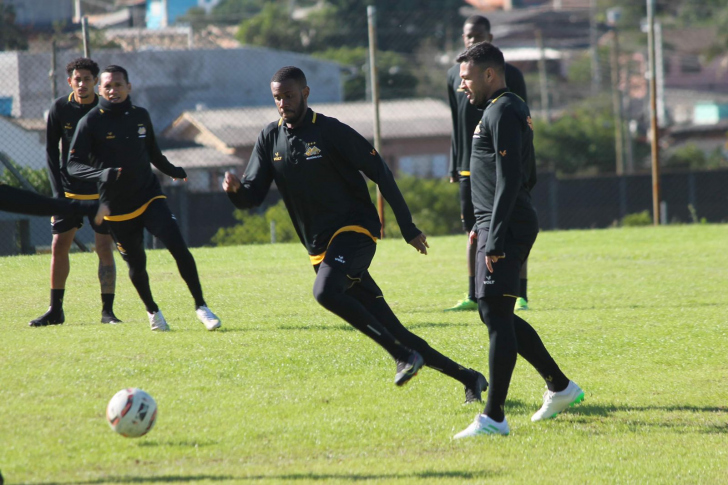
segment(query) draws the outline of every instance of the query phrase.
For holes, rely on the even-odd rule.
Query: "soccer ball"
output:
[[[127,388],[116,393],[109,402],[107,406],[106,415],[107,420],[112,429],[123,436],[128,437],[139,437],[144,435],[150,431],[155,424],[157,412],[157,406],[155,401],[149,394],[142,390],[137,388]]]

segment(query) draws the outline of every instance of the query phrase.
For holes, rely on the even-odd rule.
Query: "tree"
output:
[[[47,171],[44,169],[33,169],[29,167],[22,167],[14,161],[10,159],[10,163],[33,188],[42,195],[51,196],[52,194],[51,186]],[[10,170],[4,169],[0,173],[0,183],[19,188],[26,188],[13,174]]]
[[[613,115],[608,96],[598,98],[591,98],[573,107],[557,120],[550,122],[534,119],[534,145],[536,153],[537,164],[540,169],[551,170],[564,174],[611,173],[616,171]],[[635,155],[638,160],[650,151],[645,143],[635,143]]]
[[[411,97],[415,95],[415,89],[419,81],[412,73],[413,66],[401,55],[393,52],[378,52],[377,56],[378,74],[380,86],[380,98],[385,99],[393,99]],[[366,99],[366,89],[369,74],[368,67],[368,47],[341,47],[329,49],[320,53],[314,53],[315,57],[331,60],[349,67],[351,74],[344,80],[344,101],[354,101]]]
[[[16,15],[15,9],[13,5],[6,5],[0,0],[0,51],[11,50],[27,50],[28,46],[27,38],[25,34],[19,26],[15,25]]]
[[[300,32],[303,26],[297,21],[291,18],[287,10],[284,6],[285,2],[278,1],[266,4],[259,14],[241,23],[236,38],[242,43],[262,46],[276,49],[300,52],[304,50]]]

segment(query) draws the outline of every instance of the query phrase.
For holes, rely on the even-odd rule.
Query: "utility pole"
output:
[[[381,157],[380,125],[379,106],[379,99],[380,101],[378,74],[376,59],[377,44],[376,37],[376,6],[367,6],[369,46],[369,68],[371,91],[371,97],[374,113],[374,124],[373,128],[374,138],[374,147]],[[384,238],[385,219],[384,212],[384,201],[378,186],[377,187],[377,206],[382,227],[380,237]]]
[[[661,197],[660,190],[660,182],[659,177],[660,173],[659,160],[659,138],[657,112],[656,60],[655,49],[655,30],[654,7],[654,0],[647,0],[648,42],[649,65],[650,75],[650,109],[651,129],[652,175],[653,217],[653,225],[660,225],[660,201]]]
[[[599,63],[597,31],[596,15],[597,11],[597,5],[596,0],[590,0],[590,49],[592,72],[592,96],[598,95],[601,83],[601,69]]]
[[[612,91],[613,114],[614,122],[616,166],[616,174],[621,176],[624,172],[624,145],[623,128],[622,95],[620,85],[619,44],[618,40],[617,23],[619,16],[619,12],[616,8],[607,10],[608,23],[612,30],[612,47],[610,55],[610,64]]]
[[[542,29],[536,29],[535,33],[537,45],[539,52],[538,68],[539,72],[539,83],[541,103],[541,108],[543,119],[550,120],[550,108],[547,77],[546,64],[546,59],[542,33]]]

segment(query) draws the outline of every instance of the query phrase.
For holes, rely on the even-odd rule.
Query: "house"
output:
[[[13,6],[16,14],[15,23],[20,26],[33,27],[34,29],[51,30],[54,24],[72,24],[74,16],[74,0],[4,0],[4,4]]]
[[[381,155],[395,173],[432,177],[446,177],[450,147],[451,116],[449,107],[444,101],[426,98],[381,101],[380,108]],[[183,112],[171,125],[161,132],[161,136],[168,139],[197,144],[237,158],[239,164],[238,173],[242,174],[260,131],[269,123],[279,119],[279,115],[272,101],[268,101],[269,106],[219,109],[205,109]],[[313,110],[338,119],[352,127],[371,142],[374,134],[372,105],[368,102],[340,103],[322,103],[311,100],[309,104]],[[313,83],[312,96],[318,89]]]
[[[20,120],[3,116],[0,116],[0,138],[3,142],[0,146],[0,150],[10,159],[22,167],[28,167],[37,169],[46,167],[46,157],[45,136],[46,124],[44,119],[26,119]],[[0,173],[4,168],[0,166]]]
[[[221,1],[219,0],[147,0],[147,12],[146,14],[147,28],[152,29],[163,28],[174,24],[178,18],[183,16],[192,8],[196,7],[204,9],[208,13],[216,5]]]
[[[268,105],[271,98],[269,85],[271,76],[282,66],[295,65],[303,69],[311,85],[316,87],[312,92],[311,101],[322,103],[340,102],[344,97],[339,64],[296,53],[257,47],[245,46],[237,49],[147,50],[136,52],[124,52],[116,50],[99,50],[93,54],[94,60],[101,66],[117,64],[126,68],[129,73],[132,90],[131,96],[134,103],[149,110],[154,124],[159,130],[173,122],[182,112],[200,107],[215,108]],[[0,52],[0,70],[3,74],[3,81],[0,85],[0,99],[10,98],[10,114],[17,118],[41,118],[50,105],[52,96],[48,75],[51,65],[51,53]],[[73,59],[80,56],[80,52],[62,51],[57,54],[55,69],[55,83],[59,96],[69,91],[64,66]]]

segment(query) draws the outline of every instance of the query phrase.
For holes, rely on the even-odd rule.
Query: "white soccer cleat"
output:
[[[170,329],[165,319],[160,310],[156,311],[158,312],[152,313],[148,313],[149,323],[150,321],[150,326],[152,331],[169,331]]]
[[[206,306],[201,306],[196,309],[196,314],[198,318],[205,326],[209,331],[215,330],[221,326],[221,322],[219,318]]]
[[[578,404],[584,400],[584,392],[574,381],[569,381],[568,386],[563,391],[555,392],[547,390],[544,394],[544,402],[541,408],[531,417],[531,421],[534,422],[554,417],[571,406]]]
[[[499,423],[495,421],[486,415],[482,414],[478,414],[470,425],[464,430],[456,434],[453,439],[458,439],[483,435],[508,435],[510,430],[506,419]]]

